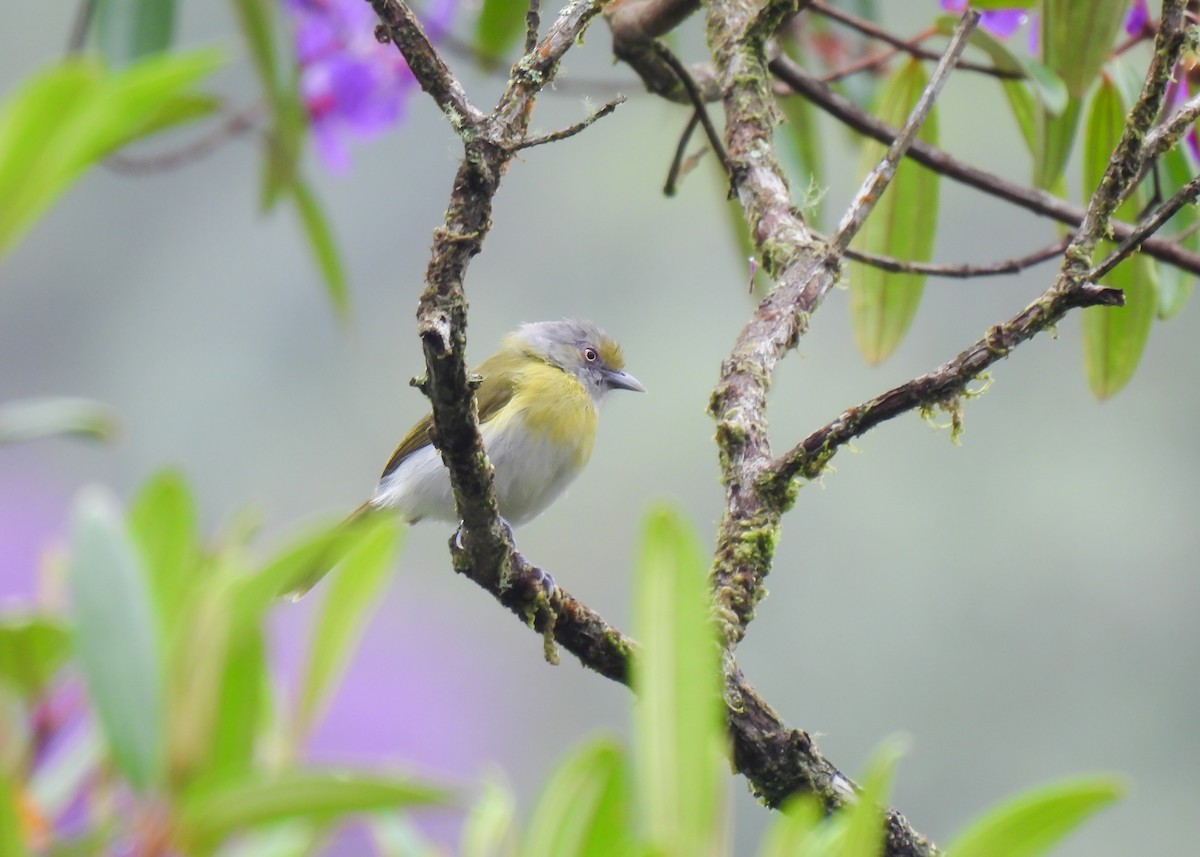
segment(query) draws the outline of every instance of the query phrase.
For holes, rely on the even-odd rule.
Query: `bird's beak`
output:
[[[644,386],[635,378],[630,374],[621,370],[604,369],[602,373],[604,379],[608,387],[615,389],[621,389],[639,392],[646,392]]]

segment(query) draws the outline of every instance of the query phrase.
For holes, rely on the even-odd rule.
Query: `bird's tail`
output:
[[[346,536],[382,511],[367,501],[358,507],[332,529],[330,536],[307,564],[307,570],[297,575],[295,587],[284,593],[290,600],[297,601],[310,591],[327,574],[340,562],[346,551]]]

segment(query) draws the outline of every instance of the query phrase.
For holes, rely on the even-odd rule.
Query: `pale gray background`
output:
[[[806,486],[787,520],[770,591],[739,654],[747,674],[790,723],[816,733],[826,753],[849,773],[891,732],[912,736],[893,800],[920,830],[944,841],[970,816],[1020,788],[1081,771],[1124,772],[1131,794],[1086,827],[1061,854],[1191,853],[1200,779],[1196,546],[1196,300],[1176,321],[1157,325],[1138,376],[1114,401],[1094,402],[1082,377],[1078,317],[996,367],[993,389],[968,406],[962,447],[910,415],[865,437],[818,486]],[[138,179],[95,170],[67,195],[0,266],[0,401],[45,394],[91,395],[121,413],[123,434],[112,447],[53,441],[0,450],[0,536],[18,582],[37,551],[60,535],[67,502],[78,486],[100,480],[126,496],[158,466],[176,464],[193,480],[210,533],[248,505],[262,513],[268,544],[315,517],[341,514],[366,497],[394,442],[425,407],[406,381],[422,368],[412,323],[432,230],[440,221],[456,161],[456,141],[429,100],[417,95],[402,130],[356,151],[353,175],[335,180],[310,163],[352,278],[353,322],[345,329],[333,318],[291,211],[257,215],[258,151],[247,139],[181,171]],[[628,70],[610,65],[607,32],[599,25],[568,59],[559,93],[542,99],[533,125],[547,131],[584,116],[582,81],[608,80],[633,100],[580,138],[524,154],[505,177],[485,251],[470,268],[471,353],[482,359],[516,323],[573,314],[594,318],[623,342],[630,368],[651,392],[611,397],[590,468],[556,507],[517,533],[521,550],[613,622],[627,623],[630,564],[642,510],[662,497],[679,502],[709,542],[722,503],[706,402],[721,359],[750,310],[744,265],[727,234],[720,184],[707,164],[670,200],[659,190],[686,111],[640,94]],[[626,730],[629,694],[566,659],[557,669],[541,662],[539,639],[447,567],[444,526],[413,529],[391,589],[313,752],[322,758],[415,764],[466,784],[499,767],[527,802],[555,759],[596,730]],[[1044,289],[1054,269],[1044,266],[1016,278],[931,282],[910,337],[884,367],[866,368],[850,341],[846,292],[835,292],[777,378],[770,416],[778,450],[856,402],[941,363]],[[945,183],[936,259],[986,261],[1027,252],[1056,238],[1054,226]],[[940,101],[945,148],[1018,181],[1029,167],[995,84],[960,74]],[[0,4],[0,88],[56,57],[65,41],[73,4]],[[186,44],[225,44],[237,61],[219,77],[220,90],[248,100],[257,94],[225,4],[184,3],[181,31]],[[831,163],[826,206],[837,212],[852,192],[856,149],[841,129],[822,123]],[[737,853],[748,854],[768,818],[733,779]],[[930,20],[934,2],[886,3],[901,32],[914,34]],[[475,102],[488,105],[502,84],[457,61]],[[280,640],[294,645],[312,604],[280,608]]]

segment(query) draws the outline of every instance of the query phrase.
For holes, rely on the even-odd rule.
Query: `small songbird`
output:
[[[530,520],[546,509],[587,464],[593,449],[599,405],[611,389],[646,391],[625,369],[619,345],[593,323],[578,318],[525,324],[506,337],[501,348],[474,370],[483,378],[476,392],[483,444],[495,471],[494,482],[500,516],[514,526]],[[405,435],[386,465],[376,491],[361,511],[392,509],[409,523],[428,518],[458,521],[446,467],[430,440],[431,416],[426,416]]]

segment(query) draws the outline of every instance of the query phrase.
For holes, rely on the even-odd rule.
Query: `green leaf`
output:
[[[279,73],[278,65],[277,38],[275,29],[278,6],[271,0],[232,0],[232,4],[256,70],[268,93],[274,93],[278,87]]]
[[[980,10],[1003,9],[1035,9],[1040,0],[971,0],[970,5],[972,8]]]
[[[1006,41],[997,38],[985,30],[977,28],[969,35],[969,44],[987,53],[997,71],[1024,76],[1036,94],[1040,103],[1052,114],[1059,114],[1065,109],[1068,97],[1067,87],[1061,77],[1052,70],[1025,53],[1012,50]],[[940,34],[951,35],[960,20],[953,16],[939,16],[935,22],[935,27]],[[974,8],[982,8],[979,3],[971,3]],[[1007,82],[1021,85],[1016,80]]]
[[[150,593],[139,556],[120,518],[115,500],[98,488],[89,488],[80,493],[73,515],[71,553],[67,576],[75,619],[75,655],[81,665],[95,712],[117,767],[135,790],[145,792],[156,782],[161,772],[162,700],[159,651]]]
[[[144,485],[134,501],[129,514],[129,524],[145,565],[160,624],[160,632],[165,633],[177,626],[185,601],[197,582],[200,549],[195,505],[183,476],[176,470],[162,470],[152,476]]]
[[[544,786],[532,816],[520,857],[606,857],[632,853],[627,765],[620,749],[612,740],[602,739],[586,745],[563,761]]]
[[[1083,326],[1086,375],[1093,394],[1102,399],[1113,395],[1130,380],[1142,356],[1157,309],[1157,296],[1154,267],[1147,257],[1137,254],[1118,265],[1101,284],[1124,290],[1125,307],[1090,307],[1083,311]],[[1123,130],[1126,112],[1118,87],[1106,76],[1094,95],[1088,115],[1083,154],[1083,187],[1089,190],[1098,187]],[[1145,202],[1146,194],[1139,188],[1117,209],[1116,218],[1132,222]],[[1097,248],[1097,258],[1102,258],[1114,248],[1113,242],[1101,241]]]
[[[317,824],[326,824],[344,815],[442,803],[447,801],[446,792],[422,782],[397,776],[387,777],[374,772],[313,770],[293,770],[268,778],[258,778],[216,789],[198,789],[182,798],[179,806],[178,823],[182,839],[191,847],[202,849],[213,847],[235,832],[254,829],[289,819],[305,819]]]
[[[324,278],[331,303],[339,316],[346,317],[349,311],[349,297],[345,275],[332,232],[316,197],[305,183],[296,177],[290,185],[304,231],[315,259]]]
[[[819,800],[812,794],[800,794],[788,800],[779,812],[775,814],[768,829],[759,857],[816,857],[818,840],[825,814]]]
[[[148,137],[167,130],[214,115],[220,110],[223,102],[218,97],[203,93],[185,92],[165,102],[147,117],[140,131],[139,137]]]
[[[430,841],[405,817],[394,814],[380,814],[371,817],[367,823],[379,857],[442,857],[446,852]]]
[[[0,444],[63,435],[74,435],[106,441],[115,437],[118,419],[112,409],[102,403],[80,398],[46,397],[11,402],[0,407]]]
[[[354,543],[332,574],[321,612],[309,644],[308,663],[299,700],[297,719],[297,734],[304,735],[315,720],[327,696],[334,687],[365,627],[381,593],[399,546],[399,532],[392,516],[371,516],[357,523]]]
[[[1043,108],[1036,114],[1033,179],[1036,187],[1054,192],[1062,181],[1063,173],[1071,153],[1082,112],[1082,99],[1073,95],[1068,97],[1067,105],[1060,114],[1053,114]]]
[[[150,54],[157,53],[170,47],[174,33],[175,0],[95,0],[95,31],[99,49],[111,67],[119,67]]]
[[[1093,0],[1083,3],[1073,0],[1043,0],[1040,18],[1040,43],[1043,62],[1062,79],[1071,95],[1078,99],[1082,99],[1096,79],[1103,65],[1108,59],[1127,12],[1128,0]]]
[[[197,775],[207,782],[229,782],[248,775],[252,769],[257,739],[263,725],[263,711],[268,702],[269,682],[263,633],[260,627],[236,629],[226,653],[223,675],[217,693],[215,718],[212,727],[210,750]]]
[[[816,191],[817,177],[824,174],[822,152],[818,131],[816,110],[807,99],[798,96],[779,98],[777,103],[787,121],[777,127],[776,134],[782,137],[785,143],[784,150],[792,156],[791,160],[795,167],[804,199],[802,206],[808,211],[810,219],[816,224],[820,224],[823,195]],[[740,218],[741,207],[734,204],[738,211]],[[747,232],[743,219],[742,232]]]
[[[894,178],[860,232],[857,243],[858,249],[907,261],[928,261],[932,253],[938,217],[939,180],[937,175],[906,158],[899,164]],[[879,363],[894,351],[908,331],[920,303],[925,277],[894,273],[852,262],[850,290],[852,323],[857,346],[869,363]],[[881,92],[878,107],[879,118],[895,127],[903,125],[925,86],[927,79],[922,63],[914,60],[900,67]],[[882,144],[871,142],[864,145],[860,174],[865,175],[875,167],[887,149]],[[938,139],[937,110],[933,108],[919,134],[919,138],[936,146]]]
[[[892,738],[883,743],[873,754],[863,778],[862,788],[857,801],[839,812],[845,827],[839,857],[878,857],[883,850],[885,812],[895,771],[907,743],[900,739]]]
[[[989,857],[1000,854],[1010,857],[1036,857],[1047,853],[1097,811],[1109,805],[1123,795],[1124,788],[1120,781],[1111,777],[1093,776],[1075,778],[1029,790],[988,811],[956,836],[945,851],[952,857]]]
[[[460,857],[513,857],[516,852],[513,824],[515,812],[515,799],[510,789],[496,778],[488,777],[483,784],[483,792],[471,807],[463,826],[459,851]]]
[[[160,54],[141,61],[118,73],[106,73],[99,65],[80,59],[66,60],[39,73],[21,85],[0,110],[0,200],[0,256],[30,227],[36,219],[85,169],[124,144],[160,127],[165,106],[221,64],[221,53],[209,50],[178,54]]]
[[[1191,293],[1195,280],[1195,275],[1171,265],[1159,266],[1158,316],[1162,319],[1169,319],[1178,313],[1183,307]],[[1191,168],[1183,149],[1177,146],[1164,154],[1159,161],[1164,177],[1163,195],[1168,197],[1177,191],[1192,178]],[[1193,231],[1200,222],[1200,216],[1195,205],[1186,205],[1167,223],[1167,228],[1174,234],[1189,233],[1179,241],[1185,248],[1195,252],[1200,251],[1200,231]]]
[[[18,807],[20,794],[16,785],[4,771],[0,771],[0,853],[6,857],[27,857],[30,852],[26,849],[22,832],[21,811]]]
[[[68,629],[57,619],[41,616],[22,617],[7,615],[0,617],[0,680],[8,683],[28,701],[36,699],[43,691],[66,659],[71,644]]]
[[[506,53],[514,46],[525,31],[525,15],[529,5],[523,0],[483,0],[476,26],[476,47],[482,55],[496,61],[502,60]]]
[[[645,809],[644,819],[650,843],[672,857],[697,857],[714,852],[721,814],[721,747],[725,738],[720,647],[712,618],[705,553],[680,514],[665,506],[650,511],[644,524],[635,581],[636,633],[645,651],[633,662],[632,681],[637,697],[634,709],[634,730],[639,786],[639,802]]]

